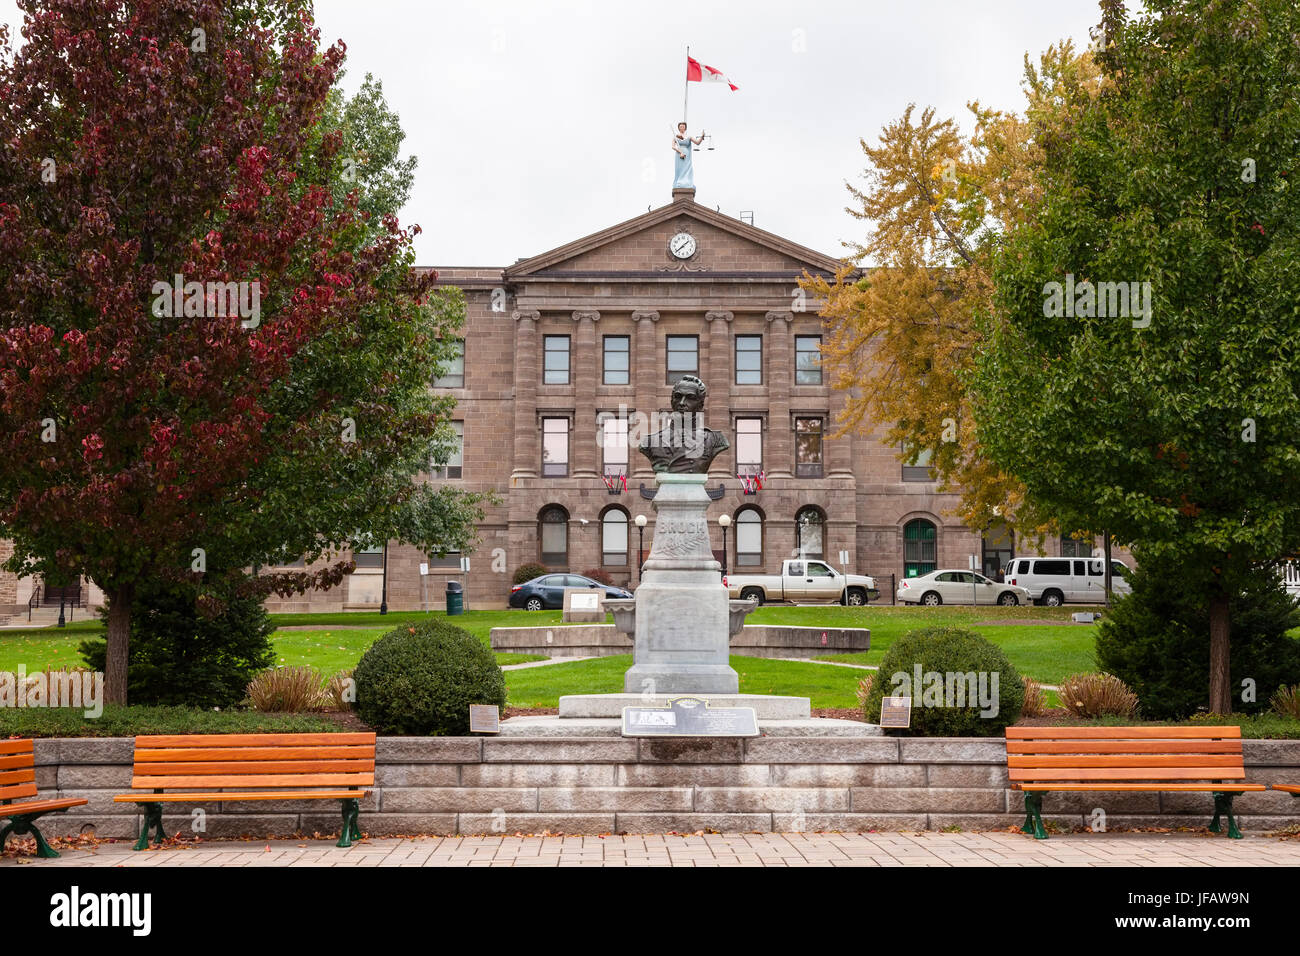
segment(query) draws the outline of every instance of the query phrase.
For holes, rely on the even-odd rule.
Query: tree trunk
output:
[[[1232,689],[1230,685],[1230,628],[1228,595],[1220,591],[1212,596],[1210,602],[1210,695],[1209,706],[1212,713],[1226,715],[1232,713]]]
[[[120,586],[109,594],[109,608],[107,630],[107,650],[105,670],[105,703],[126,705],[128,701],[128,676],[130,620],[134,594],[134,586],[129,584]]]

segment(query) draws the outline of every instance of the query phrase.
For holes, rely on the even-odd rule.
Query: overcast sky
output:
[[[408,136],[403,147],[419,159],[413,194],[401,220],[422,226],[416,249],[421,265],[508,265],[669,202],[672,176],[671,134],[682,113],[686,46],[695,58],[724,71],[740,89],[692,82],[688,118],[692,135],[703,129],[714,136],[715,149],[694,154],[696,200],[732,216],[752,209],[755,225],[828,254],[843,255],[843,240],[864,237],[864,225],[846,214],[845,180],[856,180],[865,165],[858,139],[870,141],[912,101],[966,122],[966,102],[1020,110],[1022,59],[1067,36],[1082,44],[1099,16],[1096,0],[747,0],[667,4],[608,0],[473,0],[316,0],[317,19],[326,43],[341,38],[348,46],[346,89],[353,93],[368,71],[378,77]],[[0,20],[17,27],[22,21],[12,0],[0,0]]]

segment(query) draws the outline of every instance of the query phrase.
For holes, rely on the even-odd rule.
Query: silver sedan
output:
[[[1020,604],[1031,605],[1033,600],[1025,587],[996,582],[976,572],[959,570],[944,569],[900,580],[896,596],[897,602],[930,606],[946,604],[966,604],[1015,606]]]

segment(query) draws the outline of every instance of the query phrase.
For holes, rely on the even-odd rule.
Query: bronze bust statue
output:
[[[643,438],[638,447],[639,452],[649,459],[655,472],[686,473],[707,473],[712,460],[731,446],[724,433],[704,427],[702,414],[707,391],[705,383],[695,376],[684,376],[673,388],[671,401],[672,413],[666,416],[667,422],[664,428]]]

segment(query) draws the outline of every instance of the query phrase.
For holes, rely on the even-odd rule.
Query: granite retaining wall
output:
[[[1023,822],[1023,794],[1008,789],[1002,739],[934,738],[822,738],[770,736],[750,739],[660,740],[609,738],[379,738],[375,787],[362,805],[361,828],[372,835],[541,832],[585,834],[712,830],[727,832],[821,830],[995,829]],[[134,838],[142,821],[135,805],[113,803],[112,796],[130,791],[132,744],[131,738],[39,739],[36,744],[37,781],[42,796],[85,797],[89,804],[41,820],[47,834],[67,835],[92,827],[99,837]],[[163,805],[166,831],[191,836],[200,822],[206,838],[265,837],[339,833],[339,804],[333,801],[229,802],[201,805]],[[1046,794],[1043,816],[1066,827],[1087,825],[1100,807],[1108,827],[1205,826],[1213,812],[1208,793],[1102,793]],[[1300,784],[1300,741],[1244,740],[1248,782]],[[1235,801],[1243,830],[1265,831],[1300,824],[1300,800],[1282,792],[1245,793]]]

